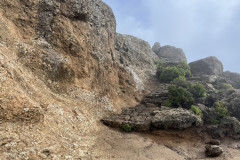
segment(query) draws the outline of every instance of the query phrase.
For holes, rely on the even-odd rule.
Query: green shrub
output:
[[[197,115],[202,116],[202,112],[200,108],[198,107],[200,106],[192,105],[191,107],[191,111],[192,111]]]
[[[188,91],[192,93],[194,97],[194,98],[205,97],[206,95],[206,90],[204,86],[202,85],[204,84],[198,83],[189,83],[188,86]]]
[[[182,61],[176,66],[181,70],[182,70],[183,73],[184,71],[184,76],[186,77],[190,77],[191,75],[190,67],[187,63],[186,61]]]
[[[227,108],[227,107],[224,102],[219,101],[214,103],[214,107],[216,108],[217,114],[221,117],[225,117],[230,115],[230,113]]]
[[[227,83],[222,83],[221,87],[222,86],[221,88],[224,89],[233,89],[232,85]]]
[[[190,68],[188,64],[184,61],[177,63],[179,64],[172,65],[168,65],[164,64],[164,62],[160,60],[161,61],[158,61],[156,65],[157,67],[157,77],[163,82],[170,82],[176,78],[180,77],[181,76],[186,77],[191,75]]]
[[[132,130],[131,126],[130,125],[126,123],[127,124],[123,124],[122,127],[123,131],[127,132],[131,132]]]
[[[179,70],[176,66],[169,66],[163,69],[159,78],[161,81],[166,82],[170,82],[176,78],[180,76],[184,76],[184,72],[181,71],[183,70]]]
[[[164,60],[161,59],[157,61],[156,64],[157,71],[156,74],[158,78],[159,78],[161,74],[164,69]]]
[[[170,85],[168,89],[169,89],[169,91],[168,104],[173,107],[182,107],[187,108],[192,104],[194,99],[193,100],[193,95],[186,89],[180,86],[178,86],[171,84],[173,85]]]
[[[220,123],[220,122],[221,121],[215,119],[210,122],[214,125],[216,125]]]
[[[173,84],[177,86],[180,86],[186,88],[188,84],[185,77],[184,76],[180,76],[176,78],[172,81],[172,85]]]

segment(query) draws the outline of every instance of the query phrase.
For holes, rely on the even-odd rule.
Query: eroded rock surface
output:
[[[115,46],[119,61],[123,66],[129,69],[133,76],[135,81],[138,86],[138,88],[143,90],[144,88],[144,84],[148,82],[149,78],[154,76],[156,72],[156,68],[155,63],[158,59],[156,55],[152,50],[148,42],[145,41],[130,35],[117,34],[116,37],[116,42]]]
[[[179,108],[172,108],[155,106],[149,106],[139,105],[139,106],[127,108],[123,108],[122,113],[118,115],[108,118],[102,119],[103,123],[109,126],[114,127],[120,128],[125,124],[129,124],[134,131],[149,131],[154,128],[157,129],[185,129],[194,126],[201,126],[201,118],[197,116],[193,113],[192,112],[185,109]]]

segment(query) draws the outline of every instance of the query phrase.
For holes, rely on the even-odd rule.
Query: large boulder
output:
[[[113,127],[121,128],[124,124],[127,124],[131,126],[132,130],[137,131],[149,131],[153,128],[158,129],[185,129],[194,126],[200,126],[202,122],[200,117],[188,110],[180,108],[175,109],[177,108],[160,107],[153,104],[152,105],[144,104],[146,105],[141,105],[134,107],[125,108],[123,109],[121,114],[117,115],[107,118],[103,119],[102,122],[107,125]]]
[[[189,63],[189,64],[191,71],[192,75],[196,76],[209,75],[219,75],[223,73],[223,66],[221,61],[219,61],[216,57],[210,56],[212,57],[209,57],[196,61]]]
[[[160,111],[154,116],[152,120],[152,124],[154,128],[163,129],[184,129],[188,128],[192,126],[200,126],[202,122],[201,123],[201,118],[196,115],[190,111],[182,108],[175,108],[177,109],[164,110]]]
[[[187,59],[185,54],[181,48],[177,48],[173,46],[167,45],[160,48],[159,48],[158,44],[155,44],[153,47],[153,51],[156,53],[159,58],[164,60],[167,61],[175,62],[186,61],[187,63]]]
[[[130,35],[118,34],[116,36],[115,49],[116,49],[119,61],[123,66],[127,68],[131,71],[135,81],[137,84],[139,89],[144,89],[144,83],[148,81],[149,77],[155,75],[156,71],[156,69],[155,62],[159,59],[156,55],[152,50],[148,42],[145,41]]]

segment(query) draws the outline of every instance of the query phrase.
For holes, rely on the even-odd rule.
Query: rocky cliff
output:
[[[158,42],[151,48],[147,42],[136,37],[116,33],[116,22],[112,9],[100,0],[13,0],[9,1],[0,0],[0,159],[121,159],[158,159],[162,156],[167,159],[189,159],[193,157],[192,148],[194,149],[194,154],[202,156],[202,139],[205,135],[198,136],[202,130],[189,130],[189,135],[185,132],[167,131],[144,134],[137,133],[127,134],[109,128],[100,123],[101,118],[113,116],[114,121],[110,118],[104,119],[108,125],[121,127],[123,123],[132,123],[134,131],[151,131],[155,129],[184,129],[194,126],[200,127],[202,119],[191,111],[179,108],[175,109],[163,106],[167,101],[169,93],[168,88],[169,84],[161,84],[156,79],[156,67],[155,62],[160,58],[176,63],[180,61],[187,61],[185,54],[182,50],[171,46],[162,46]],[[207,103],[213,100],[222,100],[229,103],[228,107],[236,118],[226,118],[219,124],[218,129],[235,136],[239,131],[240,126],[239,117],[239,90],[230,89],[214,93],[212,99],[203,99],[202,107],[208,111]],[[222,64],[217,61],[207,61],[206,76],[211,72],[210,82],[198,77],[190,77],[195,81],[200,81],[214,90],[215,85],[227,82],[238,85],[238,74],[233,78],[229,72],[222,73]],[[155,89],[141,98],[141,94],[144,89],[149,90],[148,85]],[[235,152],[234,156],[239,157],[240,153]],[[208,112],[203,116],[209,117]],[[194,70],[194,63],[190,69]],[[122,108],[136,105],[136,107]],[[205,64],[206,60],[200,60]],[[121,110],[122,114],[117,115]],[[233,133],[228,129],[233,129]]]
[[[87,156],[88,149],[94,144],[93,138],[87,138],[99,129],[97,124],[100,118],[118,111],[121,107],[130,105],[135,103],[136,85],[131,72],[120,65],[117,60],[117,55],[115,50],[116,24],[115,18],[111,8],[100,0],[71,0],[67,1],[51,0],[14,0],[10,1],[0,0],[0,79],[1,83],[0,100],[0,151],[1,149],[0,159],[64,159],[68,156],[72,159],[80,159]]]
[[[119,62],[123,67],[128,69],[132,74],[139,90],[144,90],[145,88],[145,84],[149,83],[150,78],[151,78],[155,75],[156,71],[156,67],[155,62],[159,59],[156,54],[152,51],[150,45],[145,41],[130,35],[117,34],[116,39],[116,44],[115,46]]]

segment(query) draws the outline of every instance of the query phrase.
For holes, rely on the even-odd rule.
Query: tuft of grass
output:
[[[214,125],[220,124],[220,121],[215,119],[210,122]]]
[[[131,125],[130,125],[126,123],[127,124],[123,124],[122,126],[122,130],[126,132],[131,132],[132,130]]]
[[[191,107],[191,111],[195,113],[197,115],[202,116],[202,112],[200,108],[198,107],[200,106],[192,105]]]

